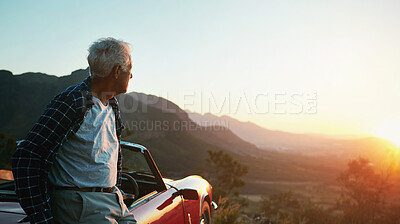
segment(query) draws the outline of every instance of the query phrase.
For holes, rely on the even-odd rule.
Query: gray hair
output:
[[[93,78],[93,76],[105,77],[109,75],[113,67],[117,65],[121,65],[122,71],[127,72],[131,67],[132,63],[130,54],[131,50],[130,44],[127,43],[121,40],[117,40],[113,38],[109,37],[107,38],[102,38],[98,40],[91,45],[88,50],[89,53],[87,57],[90,69],[90,74]]]

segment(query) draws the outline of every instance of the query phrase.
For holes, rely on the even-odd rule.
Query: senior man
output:
[[[42,115],[23,141],[18,146],[12,158],[12,163],[17,195],[21,206],[25,211],[31,223],[136,223],[123,201],[120,189],[121,156],[120,141],[122,126],[117,100],[113,97],[126,91],[131,75],[132,64],[129,44],[113,38],[103,38],[93,43],[89,48],[88,61],[91,75],[81,83],[70,87],[53,98]]]

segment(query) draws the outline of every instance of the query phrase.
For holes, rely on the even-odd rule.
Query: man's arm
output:
[[[15,182],[16,192],[21,206],[28,216],[31,223],[54,223],[53,217],[50,208],[48,191],[47,186],[48,182],[47,175],[53,163],[56,151],[63,140],[65,138],[76,115],[76,101],[72,95],[65,96],[61,94],[57,96],[50,102],[45,111],[40,117],[38,121],[30,131],[25,139],[18,146],[12,158],[12,168]]]

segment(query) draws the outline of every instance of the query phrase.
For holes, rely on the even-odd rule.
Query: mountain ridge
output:
[[[340,156],[344,158],[351,158],[359,156],[363,156],[372,159],[382,156],[386,147],[389,143],[385,140],[373,136],[346,138],[336,138],[331,136],[323,135],[291,133],[289,132],[277,130],[270,130],[248,121],[240,121],[227,115],[217,116],[210,113],[200,114],[188,111],[189,118],[200,125],[206,126],[210,124],[219,124],[228,128],[236,135],[243,140],[253,144],[259,148],[265,150],[272,150],[311,156],[323,156],[327,155],[336,156]]]

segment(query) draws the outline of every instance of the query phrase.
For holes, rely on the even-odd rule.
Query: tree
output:
[[[247,174],[248,170],[247,166],[243,165],[232,157],[231,155],[222,151],[208,151],[208,156],[206,160],[207,164],[207,168],[203,172],[203,176],[210,182],[213,187],[213,197],[215,201],[218,201],[218,208],[215,212],[213,218],[213,223],[218,224],[239,224],[243,222],[239,221],[241,204],[247,206],[247,202],[244,199],[239,197],[239,188],[245,185],[245,183],[242,177]]]
[[[337,179],[341,187],[341,196],[337,203],[339,209],[343,211],[343,223],[379,223],[379,221],[382,217],[383,213],[383,208],[385,196],[390,187],[389,181],[390,173],[378,173],[374,170],[374,166],[369,160],[362,158],[358,158],[357,160],[353,160],[348,163],[347,170],[341,173]]]
[[[239,188],[245,185],[245,181],[241,178],[246,175],[248,171],[247,166],[241,164],[236,160],[233,159],[231,155],[222,151],[208,151],[207,166],[205,177],[209,180],[213,187],[213,194],[214,198],[234,196],[239,196]]]

